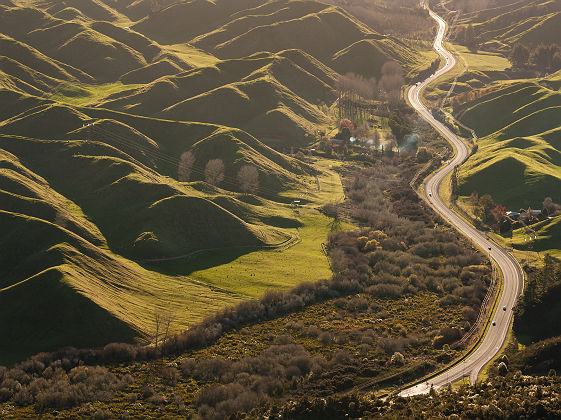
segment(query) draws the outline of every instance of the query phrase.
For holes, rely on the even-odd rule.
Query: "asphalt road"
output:
[[[468,157],[469,151],[467,146],[449,129],[434,118],[429,110],[425,107],[420,99],[420,94],[424,87],[438,77],[452,69],[456,63],[455,57],[443,47],[443,39],[446,32],[446,22],[439,16],[430,10],[431,17],[437,21],[439,28],[433,47],[445,61],[445,65],[423,82],[410,88],[408,92],[408,98],[411,104],[422,117],[431,124],[451,143],[456,151],[455,157],[445,166],[426,180],[424,187],[427,198],[435,210],[451,223],[455,227],[474,242],[496,262],[503,275],[504,280],[502,293],[497,306],[491,314],[491,319],[496,325],[490,325],[483,339],[475,350],[461,362],[428,381],[404,390],[399,395],[407,396],[429,392],[432,385],[436,389],[468,376],[472,385],[476,381],[480,371],[497,353],[502,346],[507,336],[513,314],[512,309],[523,288],[523,277],[520,267],[509,253],[488,240],[484,233],[477,230],[461,218],[454,212],[441,200],[438,192],[443,179]]]

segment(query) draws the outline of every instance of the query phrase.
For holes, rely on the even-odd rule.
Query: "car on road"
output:
[[[492,323],[492,326],[496,326],[496,322],[494,320]]]
[[[506,311],[506,306],[503,306],[503,311]]]

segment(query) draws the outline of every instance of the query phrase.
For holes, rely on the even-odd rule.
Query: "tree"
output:
[[[348,142],[351,136],[351,130],[354,130],[354,124],[348,119],[342,119],[340,122],[339,127],[339,131],[336,136],[337,139],[343,140],[346,142]]]
[[[163,9],[163,5],[161,0],[151,0],[150,3],[150,14],[156,13]]]
[[[531,62],[537,66],[539,70],[544,71],[550,67],[553,56],[552,56],[550,47],[543,44],[541,44],[531,53]]]
[[[190,151],[186,151],[181,155],[180,160],[178,167],[178,181],[189,181],[195,160],[194,154]]]
[[[224,178],[224,162],[220,159],[213,159],[208,161],[205,168],[205,178],[206,182],[216,186],[222,182]]]
[[[348,73],[339,77],[336,82],[336,86],[338,93],[338,104],[339,118],[349,118],[355,122],[359,122],[365,119],[370,105],[368,101],[376,98],[378,94],[377,84],[375,79],[367,79],[362,76],[352,73]]]
[[[499,375],[504,376],[506,375],[508,371],[508,367],[504,362],[500,362],[498,366],[498,371]]]
[[[464,45],[466,45],[469,49],[476,52],[479,46],[476,39],[475,32],[475,31],[472,24],[469,24],[466,29],[464,33]]]
[[[246,193],[254,193],[258,190],[259,184],[259,175],[258,171],[256,167],[252,165],[243,165],[240,169],[237,175],[241,190]]]
[[[385,92],[386,99],[393,108],[398,105],[401,98],[401,89],[405,82],[403,75],[403,71],[400,65],[394,61],[387,61],[382,67],[382,76],[379,82],[379,90]]]
[[[432,157],[432,153],[427,149],[425,147],[421,147],[417,149],[416,158],[417,162],[422,163],[428,162]]]
[[[492,198],[488,193],[479,198],[479,203],[478,207],[474,211],[475,215],[483,222],[487,222],[490,215],[491,210],[496,207],[496,206]]]
[[[561,69],[561,51],[557,51],[553,56],[552,59],[551,68],[552,66],[552,71],[556,71]]]
[[[496,205],[491,212],[497,223],[499,223],[503,220],[506,215],[506,207],[501,205]]]
[[[523,67],[527,65],[529,60],[530,54],[530,50],[525,46],[521,44],[517,43],[512,50],[508,58],[513,67]]]
[[[543,202],[543,210],[548,216],[552,216],[557,214],[561,209],[561,205],[554,203],[551,197],[546,197]]]
[[[162,321],[162,316],[160,312],[156,309],[154,313],[154,329],[155,347],[157,350],[158,346],[158,341],[160,333],[160,325]]]
[[[472,206],[477,206],[479,203],[479,196],[477,192],[478,191],[473,191],[470,196],[470,202]]]
[[[391,130],[397,141],[397,144],[400,145],[403,143],[405,136],[411,133],[412,129],[410,126],[408,121],[402,116],[398,110],[394,110],[390,115],[389,120],[389,126]]]

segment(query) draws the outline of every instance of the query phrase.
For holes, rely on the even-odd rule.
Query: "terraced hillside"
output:
[[[97,346],[112,341],[144,340],[153,337],[157,318],[173,316],[172,330],[182,329],[238,299],[259,296],[270,287],[290,288],[303,278],[315,280],[329,276],[329,267],[320,247],[329,232],[331,220],[316,209],[342,197],[342,186],[328,163],[313,166],[274,150],[306,146],[333,123],[330,108],[336,98],[335,85],[341,73],[352,71],[367,77],[379,77],[383,63],[395,59],[410,77],[427,67],[434,57],[426,46],[381,35],[337,7],[313,1],[180,1],[84,0],[65,2],[50,0],[6,0],[0,6],[0,224],[2,228],[0,267],[0,328],[9,343],[0,349],[0,363],[10,363],[36,352],[66,345]],[[238,174],[247,164],[256,168],[258,186],[244,192]],[[204,171],[208,162],[219,158],[225,166],[214,179]],[[298,213],[289,204],[297,197],[304,205]]]
[[[535,80],[504,82],[481,94],[478,98],[463,105],[457,113],[461,121],[475,130],[480,138],[477,151],[460,170],[458,176],[460,194],[467,195],[476,190],[480,194],[489,193],[499,202],[516,209],[529,206],[540,208],[543,199],[549,196],[556,202],[561,201],[561,72],[547,78]]]

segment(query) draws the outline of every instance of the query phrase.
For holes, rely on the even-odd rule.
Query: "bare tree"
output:
[[[205,168],[205,181],[215,186],[221,183],[224,179],[224,162],[220,159],[213,159],[208,161]]]
[[[256,167],[252,165],[243,165],[240,169],[237,175],[241,190],[246,193],[254,193],[258,190],[259,184],[259,175],[258,171]]]
[[[366,118],[366,113],[369,107],[369,100],[376,99],[378,92],[377,82],[375,78],[366,79],[363,76],[352,73],[346,73],[345,75],[341,75],[336,82],[336,87],[338,91],[338,103],[339,119],[347,118],[355,122],[361,121]]]
[[[401,95],[401,89],[405,82],[402,69],[400,65],[394,61],[387,61],[382,68],[382,75],[379,82],[379,89],[384,92],[389,103],[393,106],[398,105]]]
[[[551,197],[546,197],[543,202],[543,208],[546,212],[548,216],[553,216],[561,212],[561,205],[554,203]]]
[[[195,160],[195,158],[191,150],[183,153],[180,157],[180,161],[178,167],[178,181],[189,181]]]
[[[150,14],[156,13],[163,9],[163,5],[161,0],[151,0],[150,3]]]
[[[154,313],[154,321],[155,325],[154,326],[155,332],[154,336],[155,340],[155,347],[157,350],[158,346],[158,341],[160,333],[160,325],[162,321],[162,317],[160,312],[156,309]]]
[[[164,317],[164,328],[165,328],[163,341],[166,342],[169,337],[170,328],[171,324],[175,321],[175,317],[169,310]]]

